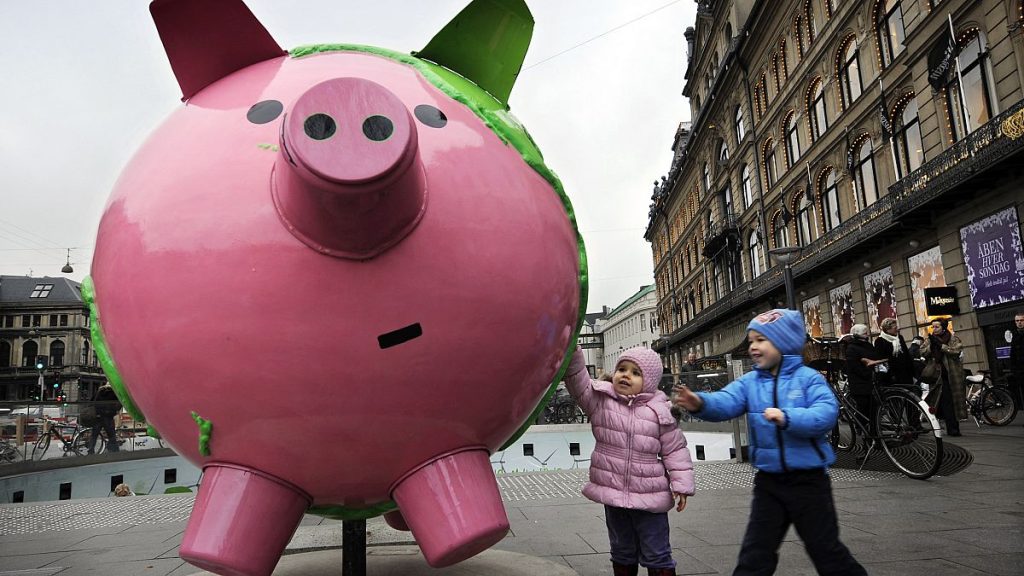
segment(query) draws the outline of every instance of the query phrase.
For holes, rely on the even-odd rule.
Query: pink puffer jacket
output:
[[[662,373],[660,357],[650,349],[634,348],[624,352],[618,360],[629,359],[637,363],[643,373],[643,392],[632,399],[615,393],[612,383],[590,379],[582,352],[577,350],[568,368],[565,378],[567,389],[590,418],[597,445],[591,457],[589,480],[583,490],[584,496],[596,502],[622,508],[659,512],[669,511],[674,505],[673,492],[693,495],[695,490],[692,459],[686,446],[685,438],[671,414],[667,397],[656,388]]]

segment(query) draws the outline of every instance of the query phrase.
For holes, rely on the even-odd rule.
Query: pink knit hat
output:
[[[663,366],[661,358],[656,352],[648,348],[642,347],[635,347],[624,351],[618,358],[616,362],[616,367],[624,360],[628,360],[633,362],[640,368],[643,378],[643,392],[652,393],[656,391],[659,383],[663,374]]]

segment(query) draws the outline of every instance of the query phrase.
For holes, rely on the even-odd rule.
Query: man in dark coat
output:
[[[857,410],[869,418],[869,429],[872,434],[876,434],[875,417],[876,408],[872,400],[872,394],[874,366],[883,362],[870,342],[868,326],[861,324],[856,324],[850,329],[851,340],[847,346],[845,369],[848,380],[849,392],[856,406]]]
[[[1011,384],[1011,390],[1018,408],[1022,407],[1022,393],[1024,393],[1024,311],[1017,311],[1014,316],[1015,329],[1012,333],[1010,360],[1010,365],[1011,375],[1009,380]]]
[[[106,433],[107,447],[107,452],[118,452],[119,448],[114,423],[114,418],[122,407],[111,385],[107,383],[99,388],[93,398],[97,417],[92,429],[87,448],[88,454],[93,454],[101,429]]]

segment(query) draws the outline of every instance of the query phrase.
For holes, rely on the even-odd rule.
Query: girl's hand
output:
[[[777,408],[772,407],[764,410],[763,415],[765,419],[774,423],[778,426],[784,426],[786,421],[785,415],[783,411]]]
[[[678,501],[676,508],[676,511],[679,512],[683,511],[686,506],[687,500],[687,495],[680,493],[675,493],[673,494]]]
[[[677,385],[674,389],[673,404],[681,407],[690,412],[699,412],[703,405],[703,400],[684,385]]]

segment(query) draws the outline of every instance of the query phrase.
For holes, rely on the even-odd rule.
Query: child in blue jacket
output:
[[[747,413],[752,463],[756,470],[751,513],[733,576],[774,575],[778,560],[778,549],[790,524],[795,526],[818,573],[830,575],[867,575],[865,571],[840,541],[836,514],[827,469],[836,459],[827,438],[837,421],[838,407],[834,394],[820,373],[803,365],[802,357],[805,335],[803,318],[798,311],[777,309],[758,315],[748,325],[749,350],[755,369],[715,393],[695,393],[683,386],[677,387],[674,403],[705,420],[722,421]]]

